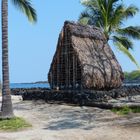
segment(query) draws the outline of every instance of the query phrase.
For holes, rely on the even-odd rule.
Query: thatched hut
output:
[[[121,86],[123,78],[123,73],[121,67],[118,62],[114,54],[108,44],[104,34],[102,33],[100,29],[94,26],[85,26],[71,22],[66,21],[62,30],[59,37],[57,46],[55,54],[53,58],[48,76],[48,78],[51,88],[68,89],[108,89],[116,88],[120,86]]]

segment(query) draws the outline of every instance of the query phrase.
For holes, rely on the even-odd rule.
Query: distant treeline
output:
[[[124,72],[125,78],[127,80],[140,80],[140,70],[134,70],[136,71],[128,72]]]

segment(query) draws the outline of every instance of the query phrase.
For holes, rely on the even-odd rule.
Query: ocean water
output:
[[[10,86],[10,88],[50,88],[50,87],[48,83],[11,83]]]
[[[10,86],[10,88],[50,88],[50,85],[47,83],[11,83]],[[133,86],[140,85],[140,83],[125,83],[122,85],[127,86]]]

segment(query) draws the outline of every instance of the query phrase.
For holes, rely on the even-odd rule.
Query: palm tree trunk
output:
[[[1,8],[2,12],[1,10],[2,16],[2,71],[3,81],[2,85],[3,83],[2,92],[2,101],[1,114],[1,118],[10,118],[14,117],[12,105],[10,90],[9,83],[9,71],[8,54],[8,0],[2,0],[2,6]]]

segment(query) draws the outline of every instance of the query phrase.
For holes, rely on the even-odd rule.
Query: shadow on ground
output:
[[[60,112],[60,116],[57,117],[59,118],[52,119],[48,124],[47,123],[43,129],[51,130],[55,130],[72,129],[77,129],[90,130],[96,127],[99,127],[99,124],[104,122],[105,121],[101,118],[103,118],[105,114],[104,110],[100,109],[96,109],[90,108],[92,109],[79,108],[79,110],[78,111],[70,110],[66,110],[62,113],[61,114],[62,109]],[[99,123],[97,122],[102,121]],[[56,113],[57,115],[59,114],[57,113]],[[109,121],[111,121],[110,119]],[[103,124],[102,125],[103,127]]]

